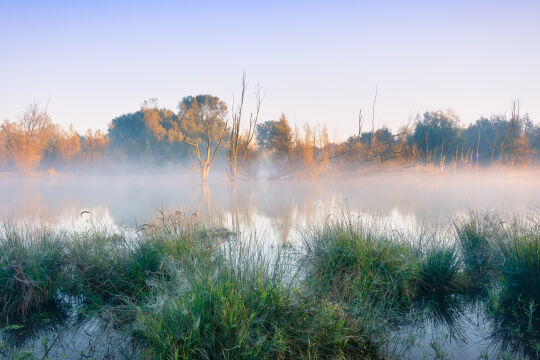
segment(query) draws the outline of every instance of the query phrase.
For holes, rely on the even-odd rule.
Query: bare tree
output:
[[[358,134],[356,147],[356,151],[357,159],[361,158],[360,157],[360,153],[361,141],[360,143],[362,132],[362,126],[363,120],[365,115],[362,113],[362,109],[359,110],[358,123]]]
[[[362,109],[359,110],[358,123],[358,142],[359,142],[361,137],[362,131],[362,124],[364,117],[363,112],[362,114]]]
[[[241,132],[242,120],[242,115],[245,97],[245,93],[247,88],[246,74],[244,70],[242,81],[242,86],[239,104],[236,108],[233,107],[230,134],[230,140],[228,156],[228,174],[231,179],[236,180],[238,177],[245,163],[249,151],[249,147],[252,142],[255,135],[262,101],[261,90],[259,85],[255,94],[256,98],[256,104],[255,113],[250,113],[248,127],[243,135]]]
[[[378,91],[377,87],[376,86],[372,107],[372,133],[371,144],[372,148],[373,148],[376,141],[375,122],[375,109]]]

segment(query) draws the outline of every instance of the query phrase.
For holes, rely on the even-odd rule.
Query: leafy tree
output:
[[[520,117],[513,118],[509,120],[504,115],[494,115],[489,119],[482,117],[462,131],[462,136],[463,142],[467,148],[473,149],[476,160],[483,163],[498,161],[503,162],[523,162],[528,160],[528,156],[530,152],[530,147],[529,143],[534,137],[535,130],[527,115]]]
[[[109,138],[105,133],[100,130],[93,131],[89,129],[86,133],[82,138],[81,152],[82,158],[87,163],[103,161],[106,155],[108,148],[109,142]]]
[[[132,160],[145,159],[156,161],[175,160],[181,159],[187,155],[187,150],[184,142],[184,135],[182,131],[182,124],[179,116],[170,110],[148,106],[148,102],[145,102],[140,111],[115,118],[110,125],[108,134],[109,134],[112,153]]]
[[[257,141],[260,147],[270,153],[273,158],[278,159],[286,159],[291,151],[292,145],[292,131],[284,114],[282,114],[278,121],[267,121],[261,124],[257,125]]]
[[[57,124],[53,128],[45,155],[41,163],[46,163],[51,165],[55,165],[61,163],[66,164],[76,160],[80,154],[81,150],[81,139],[79,134],[74,130],[72,124],[67,131]]]
[[[425,156],[446,158],[450,159],[452,155],[456,152],[460,144],[460,134],[459,119],[453,111],[449,110],[446,113],[442,111],[430,112],[425,112],[422,118],[418,117],[415,125],[415,129],[411,140],[416,146]]]
[[[39,164],[43,157],[53,131],[53,125],[50,117],[46,109],[41,107],[39,103],[34,103],[28,106],[19,122],[10,122],[6,120],[1,126],[1,129],[5,153],[8,159],[12,161],[19,170],[23,172],[28,172],[35,169]]]
[[[224,136],[227,130],[227,123],[225,119],[227,114],[227,107],[224,102],[217,97],[209,95],[185,96],[179,105],[182,129],[185,134],[185,142],[192,146],[192,154],[196,159],[197,165],[194,167],[204,183],[206,184],[210,170],[216,158],[216,156],[222,144]]]

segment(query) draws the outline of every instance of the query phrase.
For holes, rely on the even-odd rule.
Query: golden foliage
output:
[[[107,150],[108,144],[108,139],[107,135],[100,130],[93,131],[89,129],[86,133],[83,139],[82,148],[82,154],[81,152],[82,159],[88,163],[91,162],[96,162],[104,159]]]
[[[1,126],[3,149],[4,157],[12,161],[19,170],[24,173],[32,171],[39,165],[54,129],[50,118],[46,110],[41,108],[38,103],[34,103],[28,106],[19,122],[10,122],[6,120]]]

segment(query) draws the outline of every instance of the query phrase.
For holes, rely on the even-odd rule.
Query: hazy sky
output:
[[[88,128],[106,128],[113,118],[123,113],[136,111],[144,99],[158,97],[160,106],[174,109],[182,96],[204,93],[216,94],[230,104],[233,93],[238,94],[242,70],[246,69],[250,84],[250,95],[258,82],[266,91],[261,120],[276,119],[283,111],[293,123],[327,123],[331,137],[337,133],[341,139],[356,131],[358,110],[362,108],[370,117],[372,97],[377,86],[376,123],[396,129],[407,120],[410,113],[452,108],[466,124],[483,115],[506,111],[512,98],[520,97],[523,111],[528,112],[534,121],[540,121],[540,1],[315,1],[221,2],[199,1],[124,1],[0,1],[0,120],[17,118],[27,104],[36,99],[46,103],[54,121],[66,126],[72,123],[79,132]]]

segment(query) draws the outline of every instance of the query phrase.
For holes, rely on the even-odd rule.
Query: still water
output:
[[[181,173],[137,174],[122,175],[104,174],[79,176],[75,175],[25,178],[12,176],[0,178],[0,218],[18,221],[35,221],[71,230],[81,230],[96,226],[134,228],[145,223],[156,214],[156,210],[194,212],[207,221],[257,235],[269,243],[295,242],[303,229],[346,214],[375,221],[379,224],[403,231],[412,231],[424,227],[446,228],[456,218],[470,211],[492,211],[502,214],[526,215],[540,207],[540,172],[532,170],[505,172],[494,171],[442,176],[395,173],[387,173],[328,180],[276,180],[240,181],[235,185],[222,178],[214,177],[205,189],[195,177]],[[396,333],[395,349],[388,349],[400,358],[443,358],[513,358],[511,352],[500,352],[500,345],[491,338],[492,327],[476,304],[468,302],[450,309],[451,319],[433,313],[433,306],[424,307],[412,316]],[[125,338],[113,331],[104,332],[102,323],[95,318],[78,323],[66,314],[65,321],[47,321],[41,329],[18,331],[0,331],[0,354],[2,342],[18,349],[28,349],[39,354],[62,354],[71,358],[116,358],[111,349],[118,349]]]
[[[226,226],[238,225],[245,229],[252,229],[283,242],[293,239],[298,229],[322,222],[333,216],[341,216],[344,211],[359,216],[368,216],[396,228],[409,229],[424,225],[447,224],[454,218],[470,211],[495,211],[502,214],[524,214],[540,207],[540,172],[530,170],[501,173],[494,171],[469,174],[442,176],[422,176],[413,174],[387,173],[336,180],[242,181],[234,185],[222,178],[213,178],[206,189],[194,177],[181,174],[147,174],[37,177],[33,178],[8,177],[0,180],[1,218],[32,219],[73,228],[94,224],[132,227],[144,224],[159,210],[172,211],[181,210],[187,213],[197,213],[202,217]]]

